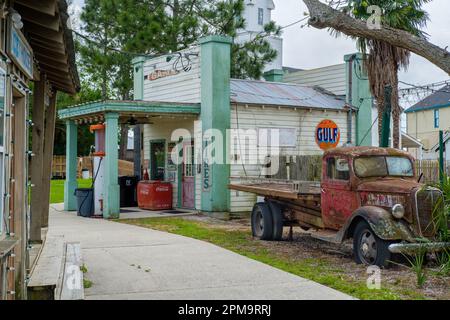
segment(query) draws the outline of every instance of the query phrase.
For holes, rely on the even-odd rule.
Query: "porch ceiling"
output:
[[[161,102],[136,101],[105,100],[107,101],[97,101],[79,105],[60,110],[57,114],[61,120],[78,120],[82,122],[89,123],[101,121],[106,113],[119,113],[119,122],[123,123],[132,117],[140,124],[150,123],[156,118],[163,116],[183,117],[192,116],[196,116],[200,114],[200,104],[185,104]]]

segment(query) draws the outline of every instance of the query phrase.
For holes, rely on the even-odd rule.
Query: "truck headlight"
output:
[[[395,218],[399,219],[403,218],[405,214],[405,210],[404,206],[400,204],[397,204],[392,207],[392,214]]]

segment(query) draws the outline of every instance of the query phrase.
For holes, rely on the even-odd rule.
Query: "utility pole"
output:
[[[380,143],[380,147],[384,147],[385,148],[389,147],[390,130],[391,116],[391,111],[392,107],[391,104],[392,88],[390,85],[386,85],[385,88],[385,95],[384,102],[385,106],[384,111],[382,115],[382,130]]]
[[[445,171],[444,162],[444,133],[441,129],[439,132],[439,172],[440,182],[442,186],[444,182],[444,169]]]

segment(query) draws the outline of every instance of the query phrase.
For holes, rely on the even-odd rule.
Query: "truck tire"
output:
[[[273,224],[273,240],[276,241],[280,241],[282,240],[284,223],[283,214],[280,205],[270,200],[269,205],[272,214]]]
[[[374,265],[381,267],[388,267],[392,255],[388,249],[390,242],[380,239],[373,231],[366,221],[360,221],[356,226],[353,238],[353,247],[355,260],[357,264]]]
[[[252,213],[251,219],[252,231],[253,236],[261,240],[267,240],[269,241],[273,239],[273,220],[271,211],[267,203],[257,203],[254,207]]]

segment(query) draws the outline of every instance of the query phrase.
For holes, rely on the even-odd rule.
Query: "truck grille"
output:
[[[436,234],[437,230],[436,225],[436,221],[434,217],[438,211],[436,207],[438,203],[442,203],[442,200],[438,200],[443,197],[440,190],[433,188],[429,187],[416,191],[416,215],[415,219],[419,234],[426,237],[432,237]]]

